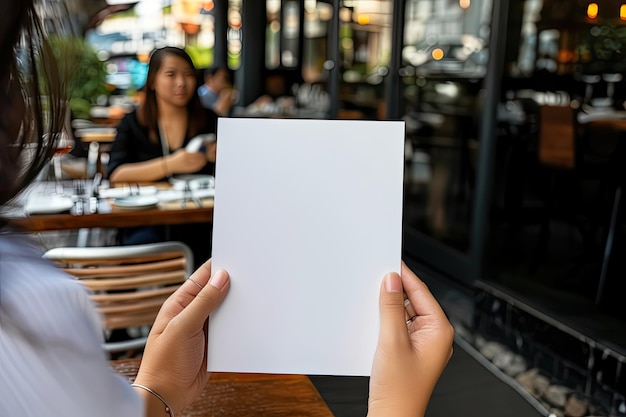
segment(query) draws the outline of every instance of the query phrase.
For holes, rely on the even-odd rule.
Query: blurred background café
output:
[[[553,385],[567,387],[567,399],[575,395],[598,415],[626,416],[626,284],[626,189],[626,0],[49,0],[41,6],[66,9],[67,27],[58,29],[53,42],[77,44],[83,54],[67,119],[67,140],[73,144],[69,153],[57,156],[48,177],[62,182],[60,193],[86,195],[78,212],[73,198],[66,227],[47,227],[35,222],[51,213],[31,214],[22,222],[48,248],[61,244],[110,245],[108,225],[78,221],[108,204],[92,190],[107,184],[108,153],[120,119],[142,102],[150,51],[163,46],[181,46],[193,58],[200,87],[208,67],[227,68],[233,103],[227,117],[252,117],[374,120],[403,120],[406,125],[403,258],[428,281],[457,328],[457,338],[467,351],[490,361],[487,347],[494,343],[549,379]],[[538,409],[562,416],[564,407],[525,385],[521,375],[495,363],[496,372],[529,396]],[[213,207],[206,189],[198,206]],[[193,202],[188,183],[178,191]],[[65,235],[61,232],[78,228],[89,233]],[[194,219],[211,221],[207,211]]]

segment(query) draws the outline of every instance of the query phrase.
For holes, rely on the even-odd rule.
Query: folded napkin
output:
[[[170,181],[172,184],[172,188],[179,190],[183,190],[187,187],[192,190],[204,189],[209,188],[214,188],[215,180],[214,176],[210,175],[196,175],[192,174],[190,175],[176,176],[171,178]]]
[[[105,198],[117,198],[126,197],[131,195],[131,190],[136,193],[137,187],[130,188],[132,187],[124,187],[103,189],[99,190],[100,197]],[[138,187],[139,191],[139,195],[156,195],[158,190],[156,186],[142,186]]]
[[[185,191],[180,190],[169,189],[171,190],[162,190],[157,193],[157,198],[161,201],[167,201],[182,200],[185,196]],[[200,189],[191,191],[189,197],[201,199],[206,198],[210,198],[214,197],[215,189],[211,188],[212,189]]]
[[[74,204],[72,200],[69,196],[53,195],[35,195],[28,198],[25,205],[25,211],[29,214],[50,214],[67,212],[72,208]]]

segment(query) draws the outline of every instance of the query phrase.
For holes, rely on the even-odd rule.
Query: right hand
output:
[[[157,316],[150,332],[135,382],[148,387],[161,395],[174,410],[178,414],[202,392],[209,377],[207,370],[207,334],[209,314],[222,302],[230,287],[230,278],[225,270],[213,272],[210,259],[193,273],[190,280],[186,280],[164,303]],[[140,394],[148,401],[147,406],[156,405],[164,417],[162,404],[141,389]]]
[[[219,95],[219,100],[224,102],[225,103],[230,107],[234,104],[236,95],[232,89],[228,88],[227,88],[223,90],[222,90]]]
[[[195,173],[204,167],[207,162],[207,158],[203,152],[196,152],[192,153],[188,152],[183,148],[180,148],[173,153],[166,157],[166,165],[170,174],[184,174]]]
[[[381,416],[408,417],[423,416],[436,383],[452,354],[452,346],[454,331],[441,308],[424,283],[403,263],[400,277],[397,273],[389,273],[384,277],[380,294],[380,309],[381,321],[379,338],[371,373],[368,412],[368,417]],[[405,308],[403,289],[411,303]]]

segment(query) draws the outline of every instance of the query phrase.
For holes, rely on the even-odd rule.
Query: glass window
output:
[[[626,326],[626,314],[621,287],[626,269],[626,220],[623,201],[626,153],[624,146],[626,86],[622,77],[626,61],[621,53],[626,33],[620,14],[620,2],[598,2],[591,8],[589,2],[556,2],[541,0],[528,1],[512,5],[508,22],[507,49],[495,149],[493,184],[484,281],[511,294],[565,326],[611,348],[602,353],[604,361],[613,348],[622,353],[626,345],[623,330]],[[593,372],[585,368],[572,372],[565,366],[551,366],[552,379],[570,382],[573,376],[582,376],[588,398],[602,401],[607,409],[614,406],[617,392],[623,392],[623,379],[596,362]]]
[[[404,41],[402,51],[401,112],[406,123],[407,143],[407,164],[405,202],[405,230],[409,233],[425,234],[465,253],[469,250],[470,226],[479,142],[483,84],[488,57],[488,38],[490,31],[491,1],[408,0],[406,6]]]
[[[266,0],[267,25],[266,34],[266,66],[268,69],[285,68],[294,68],[298,67],[299,44],[300,34],[300,5],[298,0]],[[310,0],[306,4],[310,6]]]
[[[391,54],[391,16],[393,4],[392,0],[360,1],[343,0],[341,4],[340,13],[339,45],[341,58],[340,99],[339,117],[375,119],[384,118],[384,80],[388,72],[389,61]]]
[[[294,68],[298,66],[299,47],[298,46],[300,34],[300,11],[299,2],[296,0],[286,0],[283,4],[283,16],[284,22],[282,31],[281,60],[282,66],[289,68]]]
[[[242,0],[228,0],[228,14],[227,19],[228,23],[227,36],[227,61],[230,69],[235,70],[241,66],[242,42],[242,30],[243,24],[241,10]]]
[[[610,8],[598,1],[600,8],[591,14],[586,6],[557,7],[550,2],[533,0],[518,10],[520,24],[510,27],[512,39],[521,38],[521,43],[511,45],[512,52],[506,66],[502,88],[504,92],[500,110],[495,165],[495,179],[488,261],[490,279],[535,297],[546,297],[560,307],[568,305],[578,309],[601,310],[619,318],[626,319],[620,295],[615,290],[626,268],[622,255],[626,239],[620,193],[624,177],[622,144],[626,127],[620,119],[625,114],[626,87],[622,76],[626,63],[621,53],[626,33],[621,20],[619,7]]]
[[[116,89],[132,91],[142,86],[145,79],[145,65],[152,50],[165,46],[176,46],[185,48],[198,68],[209,67],[213,61],[213,47],[215,42],[213,9],[214,5],[212,0],[194,0],[168,1],[142,0],[134,7],[128,10],[115,13],[107,17],[95,28],[88,31],[85,38],[96,50],[100,59],[108,63],[107,68],[109,73],[108,80]]]
[[[327,59],[329,27],[333,14],[332,4],[306,0],[304,4],[305,8],[304,21],[304,45],[302,69],[302,77],[306,83],[317,83],[326,79],[325,74],[324,63]]]
[[[274,69],[280,67],[281,49],[281,0],[267,0],[266,3],[267,23],[266,36],[266,67],[269,69]]]

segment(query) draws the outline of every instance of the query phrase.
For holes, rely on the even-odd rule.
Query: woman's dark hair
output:
[[[207,68],[204,71],[204,77],[210,76],[214,76],[220,71],[224,71],[229,77],[230,79],[230,72],[228,68],[224,66],[215,65]]]
[[[171,55],[178,57],[186,61],[195,74],[195,67],[191,58],[184,50],[176,47],[165,47],[157,49],[151,54],[146,82],[144,87],[145,93],[145,99],[138,109],[137,114],[140,123],[148,128],[150,138],[153,142],[158,143],[158,129],[159,112],[155,90],[151,87],[155,80],[157,73],[161,67],[166,56]],[[188,112],[188,116],[187,137],[195,136],[207,123],[206,116],[198,96],[194,87],[194,93],[187,106]]]
[[[0,1],[0,206],[4,206],[35,178],[51,157],[55,149],[57,139],[63,127],[68,84],[64,78],[68,75],[59,73],[58,62],[45,36],[40,18],[37,14],[34,0]],[[0,226],[5,223],[0,220]]]

